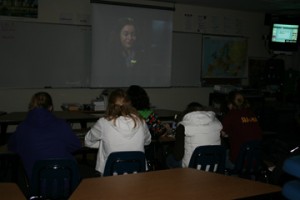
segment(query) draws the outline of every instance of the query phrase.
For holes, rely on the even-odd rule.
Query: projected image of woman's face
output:
[[[126,25],[121,29],[120,36],[120,40],[122,45],[125,49],[129,49],[132,48],[136,40],[136,33],[134,25]]]
[[[91,87],[113,87],[126,86],[134,84],[151,87],[169,86],[171,81],[171,66],[172,44],[172,36],[173,32],[172,25],[172,10],[164,9],[155,9],[142,6],[127,6],[104,3],[92,3],[92,38],[91,83]]]

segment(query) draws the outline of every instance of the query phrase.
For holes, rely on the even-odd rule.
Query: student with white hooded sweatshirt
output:
[[[132,107],[129,99],[125,91],[121,89],[117,89],[112,92],[109,98],[105,116],[99,119],[94,125],[88,132],[85,137],[85,146],[93,148],[98,148],[97,160],[95,169],[102,174],[104,171],[106,161],[110,153],[118,151],[140,151],[144,152],[144,146],[150,144],[151,140],[151,136],[148,128],[143,118],[141,118],[136,109]]]
[[[220,132],[222,128],[222,124],[216,117],[214,112],[210,111],[204,111],[203,106],[196,102],[191,102],[187,107],[185,111],[183,112],[182,119],[180,119],[176,129],[175,137],[176,139],[173,151],[167,158],[166,163],[169,168],[188,167],[189,162],[193,152],[196,147],[206,145],[220,145],[221,141]]]

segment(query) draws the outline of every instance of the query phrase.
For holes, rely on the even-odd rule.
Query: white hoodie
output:
[[[180,123],[185,127],[185,133],[184,156],[182,162],[182,167],[188,167],[189,162],[192,154],[194,150],[197,146],[210,145],[220,145],[221,143],[220,136],[220,132],[222,128],[221,122],[215,117],[215,113],[211,111],[195,111],[185,115]]]
[[[96,165],[95,169],[101,173],[103,173],[107,158],[111,152],[122,151],[140,151],[144,152],[144,145],[150,144],[151,140],[151,136],[148,128],[145,122],[139,123],[134,128],[134,122],[131,118],[122,116],[116,119],[116,123],[114,126],[113,121],[109,121],[104,118],[100,118],[85,136],[85,146],[92,148],[99,148],[97,158]]]

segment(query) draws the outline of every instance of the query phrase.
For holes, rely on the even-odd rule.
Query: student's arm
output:
[[[230,132],[227,130],[230,130],[232,120],[229,114],[225,115],[222,121],[222,125],[221,136],[224,137],[229,137]]]
[[[184,142],[185,136],[184,132],[185,132],[184,126],[180,124],[176,129],[175,139],[176,137],[176,139],[173,153],[176,160],[182,160],[182,159],[184,155]]]
[[[17,137],[16,138],[17,134],[17,131],[13,133],[9,138],[8,144],[7,147],[8,150],[16,153],[18,152]]]
[[[15,131],[9,138],[7,148],[8,150],[13,152],[15,153],[19,153],[21,151],[20,148],[21,145],[18,144],[23,141],[22,135],[23,136],[27,137],[26,136],[26,134],[21,134],[22,132],[26,132],[22,129],[24,129],[23,123],[22,123],[18,125]]]
[[[79,139],[76,135],[72,129],[70,125],[64,122],[63,121],[64,125],[63,134],[65,144],[69,152],[71,152],[71,153],[81,148],[82,147],[81,143]]]
[[[150,130],[154,135],[159,137],[160,136],[164,134],[167,130],[166,125],[165,127],[163,123],[162,125],[162,123],[158,118],[156,114],[156,113],[153,112],[153,113],[148,116],[147,123]]]
[[[143,125],[143,127],[145,135],[144,145],[149,145],[151,142],[151,135],[148,127],[145,122]]]
[[[100,118],[88,132],[85,137],[85,146],[92,148],[99,148],[102,133],[101,120]]]

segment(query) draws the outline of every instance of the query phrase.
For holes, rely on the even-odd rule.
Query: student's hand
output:
[[[159,137],[159,142],[166,142],[175,141],[175,137],[167,132],[165,133]]]
[[[227,138],[229,136],[223,131],[221,131],[221,137]]]
[[[172,129],[168,123],[164,123],[163,126],[165,127],[166,131],[164,132],[168,133],[172,131]]]

